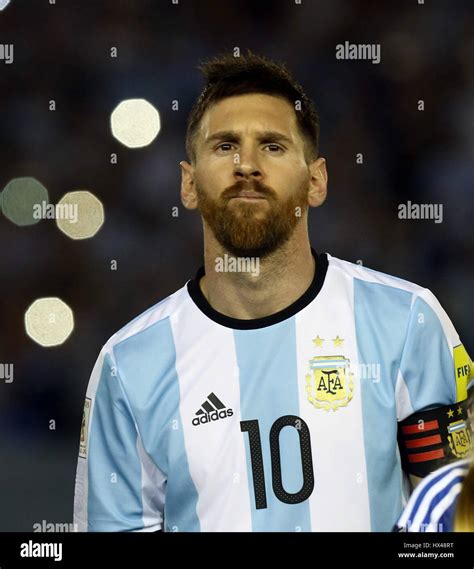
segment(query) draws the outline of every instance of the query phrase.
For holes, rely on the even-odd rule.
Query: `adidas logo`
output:
[[[192,420],[192,424],[196,426],[232,416],[233,412],[232,408],[227,410],[225,406],[214,393],[210,393],[208,396],[206,401],[202,404],[200,409],[195,413],[196,417]]]

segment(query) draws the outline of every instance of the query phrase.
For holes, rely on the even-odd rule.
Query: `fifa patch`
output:
[[[469,380],[474,373],[472,362],[464,346],[461,344],[453,348],[453,354],[455,374],[457,397],[457,401],[464,401],[467,397],[467,388]]]
[[[340,355],[334,356],[315,356],[309,360],[310,373],[306,373],[306,388],[308,401],[316,408],[319,409],[336,411],[341,407],[347,406],[352,399],[354,387],[353,378],[354,374],[350,370],[350,360]]]
[[[89,425],[89,421],[90,411],[92,400],[86,397],[85,402],[82,421],[81,427],[80,440],[80,447],[79,456],[83,458],[87,458],[87,444]]]

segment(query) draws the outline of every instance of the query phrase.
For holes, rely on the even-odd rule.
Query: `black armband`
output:
[[[403,469],[408,473],[420,477],[424,477],[436,469],[449,463],[466,457],[471,450],[472,428],[468,413],[471,402],[469,398],[460,402],[415,413],[398,424],[398,440]]]

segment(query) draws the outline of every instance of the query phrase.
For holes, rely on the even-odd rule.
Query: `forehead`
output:
[[[285,99],[277,96],[262,94],[246,94],[226,98],[212,105],[204,114],[200,124],[199,133],[204,140],[218,130],[232,130],[250,133],[262,130],[275,130],[287,135],[296,140],[298,133],[298,127],[294,107]]]

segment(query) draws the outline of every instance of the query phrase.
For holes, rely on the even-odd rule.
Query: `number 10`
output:
[[[307,424],[299,417],[292,415],[286,415],[277,419],[272,426],[269,434],[272,472],[272,484],[275,495],[282,502],[289,504],[296,504],[304,501],[310,496],[314,488],[314,473],[312,461],[310,433]],[[290,426],[296,429],[299,435],[303,481],[301,489],[295,493],[289,493],[284,489],[282,480],[280,443],[279,439],[281,430],[286,426]],[[256,509],[265,509],[267,505],[262,448],[258,420],[241,421],[241,431],[249,433],[250,456],[251,460]]]

